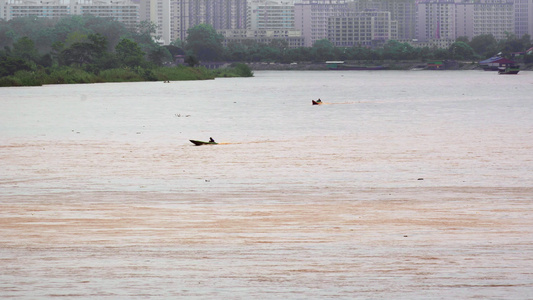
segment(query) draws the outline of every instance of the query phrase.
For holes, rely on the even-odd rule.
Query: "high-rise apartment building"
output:
[[[416,19],[416,0],[356,0],[348,4],[349,11],[357,12],[361,12],[369,9],[373,9],[379,11],[387,11],[391,13],[391,19],[398,22],[398,39],[412,39],[415,37]]]
[[[533,36],[533,0],[514,0],[515,20],[515,25],[514,32],[519,38],[526,34]]]
[[[433,39],[439,39],[456,40],[456,20],[455,16],[456,10],[455,0],[423,0],[417,3],[417,17],[416,38],[420,41],[425,41]]]
[[[295,4],[295,23],[296,29],[301,31],[305,41],[305,46],[309,47],[313,45],[315,41],[328,38],[328,26],[329,18],[341,15],[348,10],[347,3],[352,1],[340,0],[301,0],[301,2]]]
[[[370,9],[356,13],[348,13],[342,16],[329,17],[328,22],[328,34],[327,38],[336,46],[341,47],[364,46],[370,47],[383,45],[387,41],[391,39],[397,39],[397,22],[392,20],[390,11],[377,11]]]
[[[275,41],[284,41],[287,48],[291,48],[304,47],[303,38],[300,31],[295,29],[294,14],[294,2],[290,0],[275,1],[271,0],[249,0],[247,10],[247,19],[246,29],[234,29],[218,30],[224,37],[224,45],[235,43],[247,43],[251,41],[259,43],[269,44]]]
[[[263,29],[279,29],[294,30],[295,26],[294,15],[294,2],[290,1],[281,1],[281,2],[269,0],[250,0],[248,4],[248,9],[247,28],[252,30]]]
[[[137,25],[139,21],[139,5],[135,4],[128,0],[44,0],[40,1],[34,0],[0,0],[0,18],[7,20],[19,17],[32,16],[41,17],[58,18],[70,15],[79,15],[88,14],[100,17],[111,18],[123,23],[129,27],[133,27]]]
[[[216,30],[227,29],[245,29],[247,21],[247,0],[174,0],[174,6],[172,18],[174,22],[171,30],[173,39],[178,39],[185,40],[187,36],[187,30],[190,28],[200,24],[211,24]]]
[[[512,0],[423,0],[418,3],[417,28],[417,39],[420,41],[425,41],[433,39],[443,39],[454,40],[461,36],[466,36],[470,38],[483,34],[491,34],[497,39],[505,38],[506,33],[514,33],[515,15]]]
[[[456,37],[465,36],[470,38],[484,34],[492,34],[497,40],[504,39],[507,33],[513,33],[515,24],[514,20],[515,18],[514,8],[512,0],[480,0],[476,1],[456,2]]]
[[[58,18],[70,15],[72,7],[70,5],[70,1],[61,1],[57,0],[49,1],[32,1],[0,0],[0,19],[8,20],[19,17],[34,16],[41,17]]]
[[[240,29],[246,27],[247,5],[247,0],[144,0],[140,0],[142,20],[153,22],[156,26],[157,30],[156,36],[160,37],[160,43],[165,44],[169,44],[177,40],[186,40],[188,29],[200,24],[207,24],[211,25],[216,29]]]

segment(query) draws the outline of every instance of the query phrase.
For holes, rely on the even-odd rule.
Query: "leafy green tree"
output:
[[[456,41],[450,46],[448,50],[452,59],[472,59],[475,57],[475,53],[473,49],[467,43],[460,41]]]
[[[517,38],[516,34],[506,33],[506,38],[500,41],[499,44],[499,50],[507,54],[514,52],[521,52],[527,49],[530,44],[531,44],[529,35],[525,35],[521,38]]]
[[[65,49],[61,52],[59,60],[61,65],[74,65],[80,67],[86,64],[92,63],[94,60],[94,53],[92,48],[90,44],[86,43],[77,43],[79,42],[73,44],[69,47]]]
[[[524,57],[524,63],[529,64],[533,63],[533,54],[528,54],[526,53]]]
[[[11,46],[14,40],[13,38],[15,34],[11,27],[9,23],[2,19],[0,19],[0,48],[3,48],[7,46]]]
[[[405,59],[410,59],[414,57],[415,52],[413,47],[407,43],[401,43],[395,40],[390,40],[385,43],[383,50],[383,58],[388,59],[398,60]]]
[[[183,49],[185,48],[185,42],[179,39],[176,39],[176,40],[170,43],[170,45]]]
[[[248,53],[247,48],[244,44],[240,43],[231,43],[225,48],[225,52],[224,56],[226,60],[231,61],[245,61]]]
[[[379,59],[378,55],[373,50],[366,47],[357,46],[353,46],[355,47],[347,48],[348,58],[354,60],[366,60]]]
[[[276,48],[270,47],[266,45],[265,45],[261,47],[260,46],[258,54],[264,61],[275,62],[280,60],[281,56],[280,50]]]
[[[325,39],[320,39],[322,40],[317,40],[313,45],[312,50],[314,53],[314,59],[317,60],[322,61],[329,60],[334,58],[334,46],[329,40]]]
[[[107,42],[108,51],[112,50],[124,36],[128,35],[131,30],[127,28],[124,24],[111,18],[100,18],[86,14],[85,19],[85,27],[93,33],[97,33],[101,35],[106,38]]]
[[[195,66],[199,65],[199,61],[198,59],[195,55],[191,54],[190,54],[186,56],[184,62],[191,67],[195,67]]]
[[[32,69],[30,65],[24,60],[20,58],[7,56],[0,56],[0,77],[9,76],[14,74],[18,71],[22,70],[26,70],[28,71]]]
[[[63,42],[56,41],[51,45],[51,49],[50,54],[53,60],[58,61],[60,58],[61,53],[65,48],[65,46]]]
[[[144,58],[145,52],[143,52],[137,43],[129,39],[122,39],[115,48],[115,52],[118,59],[121,65],[129,67],[143,66],[146,63]]]
[[[32,40],[27,37],[23,37],[19,39],[13,44],[13,55],[22,59],[27,60],[34,61],[38,59],[39,55],[37,50],[35,47],[33,40]]]
[[[186,54],[182,47],[181,48],[171,44],[171,45],[162,46],[167,49],[172,57],[173,58],[178,55],[184,55]]]
[[[172,61],[172,56],[168,49],[161,46],[157,48],[148,53],[148,60],[152,63],[158,66],[163,66],[164,63]]]
[[[456,42],[463,42],[467,44],[469,43],[469,38],[466,36],[461,36],[456,38]]]
[[[450,58],[450,54],[448,50],[449,49],[434,48],[436,49],[432,49],[432,53],[431,58],[434,59],[441,60]]]
[[[201,24],[193,27],[188,30],[188,35],[186,41],[186,49],[191,51],[201,60],[214,61],[218,60],[222,58],[223,50],[223,44],[222,46],[223,36],[217,32],[211,25],[205,24]]]
[[[76,43],[80,43],[85,42],[88,38],[88,34],[77,31],[74,31],[69,33],[64,41],[65,45],[69,46],[74,44]]]
[[[75,42],[69,47],[61,51],[59,58],[61,64],[66,65],[75,65],[79,67],[88,64],[93,64],[106,53],[107,43],[107,39],[99,34],[89,34],[84,42]],[[58,43],[59,44],[54,44],[56,47],[60,47],[62,45]]]
[[[300,62],[307,61],[311,60],[311,48],[307,47],[297,47],[299,48],[289,49],[287,50],[286,57],[287,60],[293,62]]]
[[[495,55],[498,51],[497,47],[498,43],[492,34],[486,34],[473,37],[470,42],[469,45],[475,52],[482,57],[489,57]]]
[[[85,27],[86,20],[87,16],[83,16],[75,15],[76,16],[65,17],[58,20],[54,27],[54,31],[57,37],[57,41],[65,42],[68,46],[69,41],[67,40],[68,36],[74,32],[77,32],[83,35],[87,35],[91,33],[89,29]]]

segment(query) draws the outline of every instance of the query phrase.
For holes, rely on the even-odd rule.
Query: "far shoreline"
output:
[[[323,70],[340,71],[347,71],[345,70],[329,69],[325,62],[305,62],[291,63],[257,62],[255,63],[245,63],[254,71],[270,70],[274,71],[276,70],[283,71],[287,70],[302,71],[319,71]],[[346,61],[347,64],[354,65],[371,68],[379,66],[384,68],[381,70],[435,70],[428,66],[429,61],[407,61]],[[477,62],[456,61],[451,64],[442,70],[483,70]],[[533,65],[527,65],[519,62],[520,67],[520,71],[533,71]]]

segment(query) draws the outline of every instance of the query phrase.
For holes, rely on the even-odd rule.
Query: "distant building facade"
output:
[[[269,0],[249,0],[248,9],[247,28],[252,30],[269,29],[275,29],[294,30],[295,28],[294,13],[294,1],[281,1],[281,2]]]
[[[420,41],[425,41],[433,39],[441,39],[454,40],[462,35],[471,38],[483,34],[491,34],[497,39],[504,39],[507,33],[513,33],[515,28],[515,17],[513,0],[421,0],[417,6],[417,17],[416,38]]]
[[[251,41],[259,43],[268,44],[276,40],[281,40],[287,42],[287,48],[296,48],[304,46],[304,39],[302,36],[300,31],[296,30],[265,29],[251,30],[253,29],[230,29],[226,30],[218,30],[224,37],[223,45],[227,46],[232,43],[238,43],[245,44]]]
[[[372,47],[381,46],[387,41],[391,39],[397,39],[397,22],[391,19],[391,13],[387,11],[377,11],[369,9],[358,13],[348,13],[342,16],[336,16],[328,18],[328,40],[332,42],[335,46],[342,47],[363,46]]]
[[[425,41],[433,39],[448,39],[455,40],[456,36],[456,29],[455,25],[456,21],[455,0],[423,0],[417,3],[417,17],[416,38],[420,41]]]
[[[515,25],[514,32],[518,37],[522,37],[524,34],[528,34],[533,37],[533,0],[514,0],[515,20]]]
[[[497,40],[504,39],[507,33],[513,33],[515,28],[515,19],[514,4],[512,0],[479,0],[477,1],[468,1],[456,3],[456,37],[465,36],[471,38],[479,35],[488,34],[492,34]]]
[[[339,16],[346,12],[348,8],[347,3],[352,1],[340,0],[301,0],[301,2],[295,4],[295,25],[296,29],[301,31],[304,38],[306,47],[311,47],[317,40],[326,39],[328,36],[328,28],[329,18],[332,17]]]
[[[0,18],[6,20],[10,20],[14,18],[30,16],[54,18],[64,17],[70,15],[81,15],[88,14],[100,17],[110,18],[123,23],[128,27],[135,27],[139,22],[139,5],[135,4],[128,0],[67,0],[46,0],[42,1],[32,0],[0,0]]]
[[[330,39],[335,45],[348,45],[352,43],[375,44],[378,29],[369,27],[367,21],[362,21],[364,11],[386,12],[390,13],[390,20],[382,14],[372,17],[374,21],[388,19],[379,30],[383,36],[400,40],[410,40],[417,43],[440,45],[434,41],[444,40],[445,44],[462,36],[471,38],[483,34],[492,34],[497,40],[505,38],[507,33],[514,33],[519,38],[526,34],[533,36],[533,0],[0,0],[0,18],[6,20],[27,16],[58,18],[70,15],[90,14],[94,16],[112,18],[130,27],[134,27],[141,21],[148,21],[155,24],[156,32],[154,36],[160,44],[169,44],[177,40],[186,40],[187,32],[190,28],[199,24],[210,24],[218,31],[233,39],[240,35],[248,39],[256,37],[260,39],[283,38],[292,46],[304,41],[303,46],[310,47],[319,39]],[[352,19],[342,26],[353,24],[358,27],[337,29],[332,23],[345,22],[340,18],[349,15]],[[302,39],[294,37],[299,31]],[[353,19],[358,12],[360,17]],[[371,31],[363,33],[362,29]]]
[[[416,18],[417,11],[416,0],[355,0],[352,2],[348,3],[348,10],[356,13],[370,9],[373,9],[379,11],[387,11],[391,13],[391,19],[397,22],[398,26],[398,39],[411,39],[415,38]]]
[[[213,26],[216,30],[223,29],[242,29],[246,28],[247,5],[247,0],[144,0],[140,0],[141,8],[141,21],[149,21],[155,24],[157,29],[156,36],[158,37],[161,44],[169,44],[177,40],[185,40],[187,36],[187,32],[190,28],[200,24],[208,24]]]
[[[178,39],[185,40],[187,36],[187,30],[190,28],[200,24],[207,24],[212,25],[214,29],[218,30],[229,29],[245,29],[247,21],[247,0],[174,0],[173,5],[176,7],[172,10],[177,13],[172,15],[173,22],[172,35],[173,40]]]

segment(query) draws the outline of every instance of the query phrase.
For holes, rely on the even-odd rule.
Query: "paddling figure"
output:
[[[214,143],[215,143],[215,140],[211,137],[210,136],[209,142]]]

